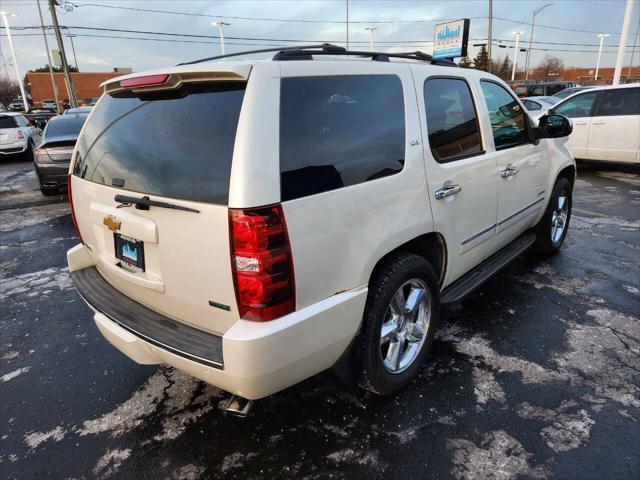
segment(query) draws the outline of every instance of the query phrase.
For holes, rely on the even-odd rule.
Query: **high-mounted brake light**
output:
[[[283,212],[281,205],[249,209],[229,209],[231,259],[236,295],[241,318],[256,321],[271,320],[295,311],[295,287],[292,255]]]
[[[70,210],[75,231],[81,243],[84,243],[77,223],[74,207],[73,201],[72,188],[72,179],[73,175],[69,174],[68,177],[67,187],[68,193],[68,198],[70,206]]]
[[[154,75],[143,76],[126,79],[120,81],[120,86],[123,88],[141,87],[161,85],[165,83],[168,80],[169,76],[168,74],[158,74]]]

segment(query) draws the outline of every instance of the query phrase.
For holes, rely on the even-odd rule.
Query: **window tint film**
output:
[[[430,148],[435,160],[442,163],[475,154],[480,153],[482,148],[478,122],[470,90],[466,82],[462,79],[440,78],[426,80],[424,88],[424,97]]]
[[[495,146],[497,150],[513,147],[527,142],[526,116],[522,108],[512,95],[504,88],[496,83],[485,81],[481,81],[481,85],[483,93],[487,106],[492,127]]]
[[[372,180],[397,173],[403,168],[405,152],[405,135],[403,91],[400,79],[394,75],[358,75],[354,76],[334,76],[286,78],[281,81],[280,143],[281,197],[283,201],[299,198]]]
[[[640,88],[628,88],[626,89],[609,90],[601,92],[601,98],[595,116],[611,116],[634,115],[640,115]]]
[[[570,118],[591,117],[591,110],[597,94],[596,92],[590,92],[586,93],[580,94],[553,108],[554,113],[561,114]]]
[[[522,100],[522,102],[527,109],[531,111],[534,110],[540,110],[542,105],[538,103],[530,100]]]
[[[3,129],[14,128],[18,127],[18,124],[15,119],[17,117],[9,116],[0,116],[0,129]]]
[[[74,166],[74,174],[96,183],[123,188],[127,190],[188,200],[222,204],[227,204],[233,150],[238,120],[245,89],[245,82],[221,82],[214,84],[189,83],[177,91],[149,93],[136,95],[130,92],[116,92],[105,95],[99,103],[78,142],[78,159]]]

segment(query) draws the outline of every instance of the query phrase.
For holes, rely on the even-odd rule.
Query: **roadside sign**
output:
[[[467,49],[470,19],[461,19],[454,21],[435,25],[435,32],[433,56],[434,59],[450,59],[458,57],[463,57],[467,55]]]
[[[60,52],[58,49],[52,49],[51,52],[52,62],[55,66],[59,67],[62,66],[62,62]]]

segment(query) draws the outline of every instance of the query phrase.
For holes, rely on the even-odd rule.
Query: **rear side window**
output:
[[[394,174],[402,170],[405,156],[405,133],[403,89],[399,77],[392,75],[358,75],[287,78],[282,80],[281,88],[280,143],[281,199],[286,201],[357,184]]]
[[[542,106],[538,103],[530,100],[522,100],[522,102],[527,109],[531,111],[536,110],[540,110]]]
[[[15,119],[15,117],[11,116],[0,116],[0,129],[6,129],[19,127]]]
[[[527,120],[524,111],[520,105],[510,93],[502,86],[492,82],[481,80],[481,86],[487,107],[491,123],[495,146],[496,150],[511,148],[522,144],[528,141],[527,129],[526,124]]]
[[[482,153],[482,147],[478,121],[469,86],[464,80],[451,78],[434,78],[426,80],[424,88],[424,98],[430,148],[435,160],[440,163],[444,163],[476,154]]]
[[[596,111],[595,116],[613,116],[636,115],[640,115],[640,88],[629,88],[623,89],[606,90],[601,92],[601,97]]]
[[[571,118],[578,118],[591,116],[592,107],[597,95],[597,92],[589,92],[577,95],[565,101],[553,109],[553,113],[561,114]]]
[[[189,83],[177,91],[149,93],[136,95],[130,92],[116,92],[105,95],[95,108],[91,118],[78,141],[78,157],[74,166],[74,174],[93,182],[142,193],[224,205],[228,202],[230,174],[235,136],[246,84],[242,82],[221,82],[213,84]]]

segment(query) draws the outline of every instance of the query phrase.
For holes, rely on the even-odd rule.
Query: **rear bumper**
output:
[[[0,145],[0,155],[9,155],[23,153],[27,148],[28,144],[26,140],[21,140],[19,141]]]
[[[217,387],[249,399],[258,399],[282,390],[334,365],[353,339],[360,325],[368,289],[364,287],[338,294],[276,320],[265,322],[237,321],[221,337],[195,329],[163,316],[132,300],[111,287],[95,270],[84,246],[78,245],[67,252],[69,267],[79,292],[95,313],[94,319],[98,327],[107,340],[139,364],[168,364]],[[94,286],[87,285],[88,276]]]
[[[48,187],[68,185],[68,178],[69,162],[49,163],[36,163],[36,166],[39,178],[42,185]]]

